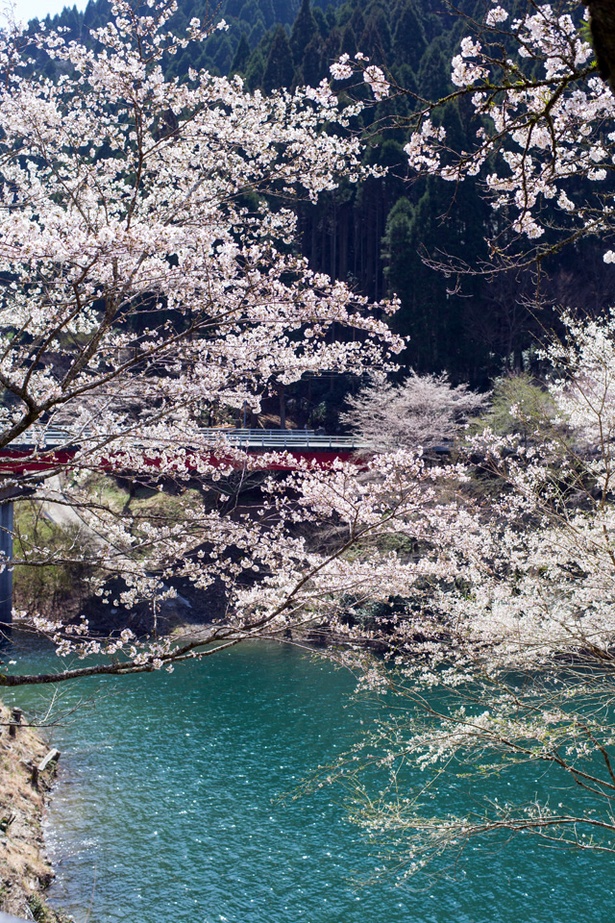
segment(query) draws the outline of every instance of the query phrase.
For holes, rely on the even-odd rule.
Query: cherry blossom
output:
[[[469,22],[475,33],[464,37],[452,64],[451,78],[456,90],[445,99],[422,107],[417,117],[419,123],[406,148],[411,168],[453,181],[480,176],[493,207],[509,217],[505,233],[492,242],[494,254],[504,261],[532,258],[584,234],[601,234],[606,241],[611,231],[613,203],[607,180],[611,173],[614,154],[609,126],[615,114],[615,102],[610,87],[596,75],[592,47],[583,35],[579,4],[529,3],[527,12],[511,20],[503,5],[489,6],[482,22]],[[466,150],[452,150],[442,130],[433,129],[434,112],[464,95],[470,100],[479,125],[475,135],[475,144]]]
[[[192,70],[186,82],[164,77],[162,59],[219,27],[193,20],[185,37],[168,29],[174,6],[153,0],[146,15],[137,14],[129,0],[115,0],[109,24],[95,31],[96,50],[44,29],[33,35],[15,26],[0,35],[4,77],[0,91],[0,267],[4,281],[0,293],[0,383],[6,395],[0,412],[0,448],[27,437],[44,457],[60,459],[43,448],[45,433],[56,427],[76,453],[60,483],[32,472],[17,479],[36,490],[32,504],[51,503],[73,512],[64,551],[72,561],[95,562],[90,589],[114,608],[149,600],[154,607],[174,594],[173,581],[181,576],[204,588],[221,579],[230,593],[246,572],[271,572],[285,540],[284,525],[273,511],[257,521],[230,519],[216,505],[187,491],[170,518],[120,507],[105,493],[104,471],[161,484],[166,477],[186,486],[195,475],[211,486],[252,464],[223,437],[203,433],[203,420],[260,408],[261,399],[277,387],[323,371],[360,373],[389,363],[404,344],[381,318],[395,308],[395,302],[371,306],[346,285],[310,268],[295,246],[297,198],[315,200],[346,177],[355,182],[364,175],[360,140],[346,129],[360,105],[341,106],[328,86],[247,94],[240,78],[227,79]],[[60,612],[54,625],[35,624],[53,636],[60,651],[123,653],[136,669],[168,665],[169,648],[126,656],[132,641],[120,635],[109,641],[92,640],[64,625]],[[34,535],[23,535],[15,567],[52,563],[59,555]],[[28,68],[31,51],[57,64],[57,80]],[[239,609],[231,630],[238,637],[249,631]],[[120,589],[108,587],[112,576],[121,575]],[[353,331],[353,336],[332,336],[334,328]]]
[[[352,522],[358,536],[341,617],[350,634],[378,642],[388,653],[380,661],[350,650],[340,659],[360,672],[364,688],[395,693],[396,714],[316,779],[318,784],[339,780],[358,793],[351,818],[393,853],[403,878],[419,872],[451,851],[461,851],[472,839],[530,831],[549,844],[613,852],[613,681],[615,556],[613,544],[615,322],[607,304],[601,318],[579,320],[571,310],[561,313],[562,338],[542,347],[544,400],[533,414],[513,403],[504,433],[476,422],[456,466],[432,466],[415,448],[415,473],[390,476],[399,456],[390,452],[359,476],[354,495],[338,483],[339,522]],[[613,261],[613,92],[598,75],[580,4],[535,2],[523,10],[489,2],[480,21],[467,20],[468,32],[450,66],[454,89],[444,100],[420,104],[406,151],[412,169],[456,184],[477,176],[499,217],[491,247],[494,269],[528,263],[585,235],[600,235],[607,265]],[[503,796],[485,799],[473,815],[457,816],[433,808],[432,800],[444,797],[453,770],[461,780],[489,775]],[[440,111],[462,99],[476,117],[475,136],[459,151],[445,133]],[[535,794],[530,802],[519,804],[507,772],[525,763],[534,768]],[[373,791],[361,767],[389,772],[389,784]],[[374,526],[375,496],[390,515]],[[391,386],[385,385],[382,404],[393,403]],[[409,412],[395,432],[413,425]],[[375,529],[373,545],[360,527]],[[583,793],[582,803],[570,794],[570,788]]]

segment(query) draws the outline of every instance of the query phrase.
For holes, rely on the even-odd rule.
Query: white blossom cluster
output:
[[[318,784],[351,780],[356,796],[352,819],[394,852],[396,868],[411,876],[472,840],[502,833],[533,832],[550,844],[613,852],[613,696],[615,692],[615,318],[611,315],[587,322],[563,315],[564,337],[544,350],[542,357],[551,369],[542,418],[519,417],[519,433],[504,436],[485,427],[467,440],[468,463],[432,468],[413,453],[385,453],[346,483],[341,471],[321,510],[333,510],[357,537],[355,554],[341,584],[347,588],[340,605],[353,637],[366,637],[388,646],[389,658],[365,660],[365,653],[349,651],[341,660],[361,673],[364,688],[395,694],[395,712],[320,777]],[[457,784],[490,779],[487,798],[477,795],[470,813],[461,817],[433,810],[433,799],[448,798],[451,779]],[[533,800],[518,804],[514,788],[525,763],[532,782]],[[370,788],[374,765],[388,775],[388,785]],[[444,415],[452,397],[440,384],[440,406]],[[382,407],[396,402],[394,389],[382,393]],[[403,386],[396,401],[399,409],[405,396]]]
[[[376,65],[369,63],[369,58],[359,51],[351,60],[349,53],[344,53],[329,68],[332,78],[337,81],[349,80],[355,73],[362,74],[362,79],[372,92],[374,99],[378,102],[390,95],[391,91],[391,83],[382,69]]]
[[[615,100],[610,88],[595,73],[592,47],[583,35],[578,4],[533,3],[526,15],[511,20],[505,3],[490,6],[479,35],[464,37],[458,54],[453,58],[451,80],[457,89],[448,100],[467,95],[480,122],[475,146],[466,150],[452,150],[442,130],[433,128],[431,107],[427,108],[406,149],[411,167],[453,181],[481,175],[494,208],[508,214],[513,232],[531,241],[539,241],[548,229],[562,235],[610,232],[614,201],[606,183],[615,162],[615,136],[611,130],[615,111]]]
[[[347,409],[341,417],[366,444],[381,451],[402,448],[417,450],[429,450],[435,447],[447,448],[463,430],[469,419],[478,415],[488,402],[488,396],[471,391],[465,385],[451,386],[446,375],[418,375],[413,372],[402,385],[394,386],[383,375],[374,376],[374,380],[357,394],[347,398]]]

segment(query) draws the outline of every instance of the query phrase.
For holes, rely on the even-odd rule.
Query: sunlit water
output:
[[[378,861],[357,829],[345,821],[342,791],[331,787],[295,800],[279,800],[319,764],[329,762],[367,729],[378,708],[352,699],[353,681],[347,673],[291,647],[251,644],[176,669],[174,673],[86,681],[63,687],[56,711],[64,716],[52,739],[62,752],[60,774],[46,822],[47,845],[58,876],[51,892],[52,903],[85,923],[173,923],[373,923],[569,923],[611,923],[615,918],[615,859],[544,849],[530,836],[466,852],[451,878],[396,887],[395,878],[369,879]],[[470,795],[459,780],[450,788],[447,810],[462,809]],[[23,690],[16,695],[21,704],[40,713],[42,692]]]

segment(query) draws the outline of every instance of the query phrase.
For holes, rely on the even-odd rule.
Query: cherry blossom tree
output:
[[[341,418],[369,446],[380,451],[401,448],[416,450],[421,449],[429,450],[439,446],[450,447],[463,430],[469,419],[479,413],[487,404],[487,396],[472,391],[465,385],[452,386],[445,375],[419,375],[413,372],[401,385],[395,386],[384,377],[377,379],[347,400],[348,410],[343,413]]]
[[[338,658],[360,669],[365,686],[406,695],[409,707],[325,775],[358,783],[355,819],[374,836],[396,841],[410,874],[476,835],[527,829],[553,842],[613,851],[613,677],[615,319],[586,323],[564,316],[565,337],[544,350],[551,425],[530,435],[522,406],[509,409],[522,425],[503,435],[486,428],[474,437],[471,458],[453,464],[429,465],[415,444],[323,470],[307,463],[264,484],[260,516],[223,516],[215,505],[186,503],[171,519],[128,515],[91,491],[90,473],[101,468],[188,480],[195,473],[213,483],[237,461],[221,437],[216,463],[198,424],[219,406],[256,408],[267,388],[325,368],[361,372],[401,345],[345,286],[312,272],[292,249],[295,196],[315,197],[344,175],[361,176],[359,144],[347,130],[356,106],[341,107],[328,86],[264,97],[245,93],[240,82],[191,73],[187,83],[163,80],[160,60],[185,41],[163,31],[172,8],[154,4],[149,17],[118,0],[113,23],[97,33],[97,53],[45,33],[32,40],[61,66],[58,81],[24,75],[25,34],[3,37],[1,188],[3,446],[35,428],[59,423],[78,447],[64,501],[78,511],[107,571],[124,575],[118,601],[129,605],[179,574],[204,587],[217,577],[225,582],[231,605],[226,620],[183,642],[166,639],[141,647],[126,629],[105,643],[90,637],[87,624],[37,623],[53,636],[60,652],[107,653],[104,661],[38,677],[0,676],[5,685],[155,669],[255,636],[278,636],[324,626],[346,642]],[[587,233],[610,238],[613,94],[597,75],[590,47],[569,8],[531,2],[527,13],[512,21],[505,7],[492,4],[453,62],[454,98],[469,98],[477,121],[476,145],[469,151],[452,151],[430,105],[423,108],[406,150],[411,164],[455,183],[481,175],[507,230],[490,242],[496,261],[528,260]],[[581,797],[553,797],[551,784],[529,804],[491,798],[472,816],[435,815],[425,803],[454,772],[495,777],[520,764],[547,766],[573,782]],[[346,80],[357,66],[378,98],[395,91],[382,70],[361,59],[338,61],[332,76]],[[359,776],[366,762],[390,774],[376,799]],[[332,322],[362,331],[360,341],[328,338]],[[363,604],[377,601],[390,607],[367,623],[359,617]],[[29,551],[29,564],[49,559],[45,548]],[[388,652],[384,659],[365,654],[371,642]]]
[[[437,105],[424,105],[418,115],[419,125],[406,148],[410,164],[416,170],[436,174],[455,184],[473,176],[481,179],[494,208],[504,220],[490,241],[492,259],[501,266],[534,260],[588,234],[600,234],[607,246],[612,233],[612,192],[608,180],[612,173],[613,140],[611,128],[614,111],[613,93],[597,72],[592,46],[582,26],[581,4],[528,2],[525,14],[514,15],[504,5],[486,4],[483,20],[468,23],[473,34],[464,37],[458,55],[453,59],[451,78],[456,90]],[[453,149],[436,117],[438,109],[457,99],[468,99],[475,117],[474,143],[465,150]],[[604,259],[612,259],[607,249]]]
[[[613,689],[613,462],[615,323],[612,317],[586,324],[565,316],[566,339],[545,349],[551,426],[527,439],[529,423],[518,406],[523,432],[476,434],[466,463],[429,465],[415,446],[375,454],[361,464],[336,462],[327,473],[305,462],[284,479],[268,478],[258,519],[189,504],[171,520],[128,517],[88,489],[89,471],[110,466],[186,480],[194,471],[212,481],[230,470],[231,448],[222,444],[216,468],[198,423],[215,406],[255,407],[267,387],[322,368],[361,371],[399,344],[343,285],[313,274],[291,248],[295,220],[289,203],[298,193],[314,197],[344,173],[359,177],[359,147],[351,134],[325,130],[333,122],[346,129],[354,107],[341,108],[329,88],[249,97],[238,83],[193,73],[186,84],[163,82],[159,60],[183,40],[160,33],[169,11],[155,7],[151,18],[134,16],[129,5],[117,2],[115,24],[100,32],[97,54],[45,34],[35,41],[65,69],[58,82],[23,77],[14,38],[4,46],[2,227],[4,338],[3,365],[5,446],[35,425],[59,421],[82,446],[72,462],[71,501],[98,540],[97,556],[126,581],[120,600],[128,604],[178,573],[205,587],[216,576],[225,581],[232,604],[227,620],[184,642],[165,639],[142,649],[127,630],[103,644],[89,637],[87,625],[46,624],[60,651],[107,652],[104,662],[66,670],[60,678],[155,669],[255,636],[274,636],[325,626],[346,641],[339,658],[361,669],[365,685],[406,694],[409,710],[327,775],[356,780],[356,766],[372,761],[391,774],[389,787],[358,801],[354,818],[376,836],[397,837],[410,873],[477,834],[525,829],[557,842],[612,849],[613,730],[609,712]],[[455,83],[482,118],[474,151],[453,153],[426,109],[407,149],[412,163],[455,182],[484,171],[498,213],[511,213],[514,236],[493,242],[494,255],[507,261],[522,239],[540,249],[543,234],[562,240],[599,231],[608,247],[611,93],[594,74],[590,50],[568,12],[541,3],[504,30],[506,10],[494,5],[453,63]],[[427,814],[421,792],[435,792],[452,770],[497,774],[521,763],[548,765],[574,781],[583,798],[554,806],[550,789],[528,806],[492,800],[474,817]],[[362,330],[362,343],[332,341],[325,336],[332,322]],[[380,97],[391,91],[383,72],[362,59],[365,80]],[[403,601],[367,623],[358,616],[364,603]],[[426,775],[418,788],[402,774],[409,760]],[[57,681],[53,676],[3,677],[4,684]],[[384,660],[365,655],[371,642],[388,651]],[[333,76],[345,78],[351,63],[342,60]]]
[[[467,464],[433,473],[432,492],[411,516],[391,517],[391,534],[375,542],[387,561],[377,599],[406,598],[405,610],[396,605],[370,632],[389,648],[386,660],[370,660],[363,675],[367,687],[395,692],[396,715],[317,779],[340,780],[356,792],[352,818],[383,848],[393,847],[397,867],[410,876],[475,840],[525,830],[550,844],[614,852],[613,798],[615,789],[612,712],[615,638],[613,611],[613,408],[615,323],[607,305],[602,319],[578,320],[572,311],[562,313],[562,337],[543,347],[540,357],[546,369],[544,419],[529,417],[521,404],[510,405],[510,426],[495,432],[487,426],[473,439]],[[495,210],[489,270],[532,262],[586,235],[601,235],[606,263],[615,261],[609,246],[613,230],[613,94],[598,74],[579,5],[529,2],[525,13],[511,13],[505,4],[486,4],[483,20],[473,22],[452,65],[453,92],[444,100],[423,104],[406,150],[412,167],[452,183],[481,180]],[[475,143],[466,150],[452,149],[437,113],[456,100],[465,100],[476,119]],[[490,781],[489,793],[469,813],[456,817],[439,804],[453,778]],[[526,768],[536,780],[535,767],[543,767],[532,802],[519,804],[511,788]],[[358,64],[342,60],[338,76],[348,78]],[[355,581],[371,556],[368,550],[355,566]],[[378,778],[378,792],[372,791],[366,767]]]
[[[176,504],[171,516],[112,502],[100,485],[100,471],[160,484],[170,477],[181,486],[196,476],[211,486],[249,462],[220,436],[215,444],[202,428],[224,410],[257,409],[269,390],[322,370],[365,372],[402,346],[379,317],[393,306],[380,304],[375,312],[345,285],[310,270],[293,245],[296,223],[293,203],[299,196],[314,200],[344,177],[354,182],[362,175],[360,142],[349,128],[358,106],[341,106],[327,85],[264,95],[246,93],[241,81],[192,71],[184,82],[164,78],[163,62],[194,40],[205,40],[213,27],[193,19],[187,36],[179,37],[167,28],[176,3],[152,0],[143,8],[116,0],[108,25],[94,32],[95,49],[67,40],[60,34],[7,26],[1,34],[0,140],[0,386],[0,449],[27,443],[31,451],[24,471],[4,465],[4,497],[34,490],[34,500],[69,508],[68,537],[59,550],[23,530],[13,568],[94,561],[90,587],[116,607],[172,596],[171,581],[181,576],[203,589],[222,579],[230,596],[237,581],[278,565],[285,526],[276,512],[260,517],[227,516],[213,497]],[[169,641],[142,651],[126,628],[105,645],[90,638],[87,621],[65,626],[60,613],[34,623],[55,638],[59,651],[106,652],[115,659],[102,668],[116,673],[157,667],[198,647],[195,642],[173,652]],[[203,641],[236,640],[274,627],[272,619],[256,620],[235,605],[230,621],[207,632]],[[40,59],[53,61],[57,78],[41,75]],[[330,336],[332,325],[354,330],[352,339]],[[109,590],[109,576],[122,577],[118,589]],[[54,448],[46,448],[45,436],[56,431]]]
[[[329,508],[355,537],[353,556],[336,562],[326,584],[337,597],[338,612],[329,615],[347,626],[348,641],[376,642],[387,654],[371,658],[361,646],[337,655],[358,673],[366,690],[394,694],[394,712],[351,751],[316,775],[317,785],[341,781],[353,797],[350,816],[376,842],[380,853],[390,852],[403,877],[430,868],[438,868],[473,840],[526,831],[553,845],[614,852],[612,804],[615,791],[613,716],[615,628],[612,603],[615,584],[613,481],[615,401],[615,320],[612,315],[587,324],[566,318],[568,337],[544,352],[553,369],[547,387],[552,413],[547,434],[539,420],[531,439],[527,439],[528,418],[521,412],[519,430],[503,437],[486,428],[471,441],[472,461],[436,468],[408,452],[378,454],[362,478],[352,477],[353,492],[339,480]],[[454,815],[441,806],[452,783],[472,789],[472,813]],[[533,799],[519,804],[514,793],[523,773],[532,773]],[[375,602],[396,604],[379,609],[366,625],[359,612]],[[324,585],[318,595],[320,608],[326,598]]]
[[[415,99],[414,115],[404,122],[396,119],[396,128],[407,127],[411,136],[405,148],[411,170],[416,174],[437,176],[455,185],[468,180],[481,184],[496,213],[489,238],[491,261],[480,268],[484,271],[532,263],[584,236],[599,234],[608,247],[612,231],[612,189],[609,181],[613,170],[613,94],[599,73],[589,32],[592,5],[561,0],[551,3],[530,0],[517,7],[485,0],[472,17],[452,7],[468,28],[451,66],[452,93],[438,100],[424,100],[358,55],[353,60],[346,54],[330,69],[334,79],[347,80],[356,74],[371,87],[376,100],[400,94]],[[467,129],[460,149],[458,133],[449,137],[444,126],[446,109],[457,104]],[[477,266],[459,266],[459,270],[476,271]],[[606,262],[614,260],[610,250],[605,251]],[[594,21],[600,18],[594,5]]]

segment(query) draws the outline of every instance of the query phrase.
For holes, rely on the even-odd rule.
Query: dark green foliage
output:
[[[245,83],[248,90],[252,92],[258,88],[260,88],[262,84],[266,61],[260,49],[257,49],[250,57],[244,73]]]
[[[225,8],[225,14],[230,17],[234,18],[238,18],[244,5],[244,0],[227,0]]]
[[[277,25],[265,67],[262,80],[262,87],[265,93],[269,93],[274,89],[291,87],[294,76],[293,56],[287,34],[283,26]]]
[[[414,210],[408,198],[404,196],[397,201],[389,213],[387,220],[382,252],[386,265],[385,274],[390,290],[407,299],[413,291],[415,284],[415,268],[412,261],[407,258],[416,244],[413,226],[413,218]]]
[[[250,56],[250,47],[248,42],[244,33],[242,33],[231,65],[230,74],[240,73],[241,74],[245,72]]]
[[[397,8],[395,18],[396,22],[392,46],[392,60],[396,67],[406,65],[415,73],[419,67],[427,46],[427,41],[421,20],[411,0],[406,0]]]
[[[290,34],[290,46],[292,53],[294,62],[296,67],[301,68],[305,52],[309,45],[314,41],[320,39],[320,35],[317,23],[311,9],[310,0],[302,0],[301,5]]]
[[[339,50],[339,54],[348,54],[353,58],[358,50],[357,42],[354,30],[351,23],[348,23],[343,30]]]
[[[390,14],[382,5],[374,5],[366,19],[363,30],[359,33],[358,44],[361,51],[372,59],[385,62],[392,59],[392,38],[389,24],[390,20]]]
[[[417,72],[417,91],[422,98],[427,100],[438,99],[447,95],[452,89],[449,76],[450,51],[447,57],[447,43],[444,36],[439,36],[431,42],[424,54]]]
[[[280,11],[280,4],[274,4],[273,0],[259,0],[259,7],[262,12],[265,23],[269,28],[274,26],[278,22],[280,21],[279,17]],[[287,11],[288,9],[288,5],[286,5]]]
[[[275,23],[281,23],[289,25],[293,22],[299,6],[299,0],[272,0],[272,4]]]
[[[316,38],[309,43],[302,56],[302,60],[297,72],[298,82],[305,85],[317,85],[326,75],[326,68],[323,63],[322,47],[320,42]]]
[[[326,40],[329,33],[334,27],[334,22],[330,23],[322,10],[318,7],[313,7],[312,10],[313,16],[318,28],[318,32],[321,40]]]

